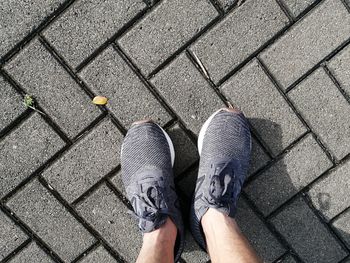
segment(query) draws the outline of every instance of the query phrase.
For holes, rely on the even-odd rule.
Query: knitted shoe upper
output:
[[[198,176],[192,207],[191,227],[195,238],[204,249],[205,247],[205,240],[201,228],[200,222],[202,217],[209,208],[214,208],[231,217],[235,216],[237,202],[246,174],[249,165],[251,148],[251,139],[248,122],[242,113],[230,112],[222,110],[215,114],[204,132]]]
[[[177,260],[183,248],[184,230],[178,199],[175,190],[172,167],[172,162],[170,145],[163,130],[157,124],[149,123],[136,124],[132,126],[125,137],[122,147],[121,159],[122,175],[122,179],[126,190],[127,196],[133,207],[135,216],[138,220],[139,229],[144,233],[150,232],[158,228],[165,223],[166,220],[169,216],[178,228],[177,246],[175,253]]]

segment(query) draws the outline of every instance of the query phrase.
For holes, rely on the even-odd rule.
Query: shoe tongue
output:
[[[230,163],[221,163],[214,166],[212,172],[213,172],[212,176],[210,180],[209,192],[207,198],[209,208],[212,207],[227,215],[230,213],[231,197],[234,185],[232,185],[233,181],[234,172]]]
[[[142,184],[141,188],[143,193],[138,201],[139,209],[138,211],[142,210],[142,215],[139,219],[139,227],[142,232],[149,232],[154,230],[164,223],[167,217],[168,210],[164,198],[161,193],[162,191],[158,183],[150,180],[146,180],[140,184]]]

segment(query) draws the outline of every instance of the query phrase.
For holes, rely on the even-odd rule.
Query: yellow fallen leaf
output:
[[[95,98],[94,96],[93,102],[94,104],[99,105],[103,105],[107,104],[107,100],[109,100],[105,97],[101,96],[96,96]]]

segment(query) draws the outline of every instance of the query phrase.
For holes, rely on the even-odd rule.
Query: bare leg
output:
[[[202,218],[201,222],[204,233],[206,237],[207,246],[209,254],[213,263],[233,262],[238,263],[261,263],[262,261],[258,256],[245,237],[241,232],[235,220],[212,208],[209,208]]]
[[[168,218],[165,224],[158,229],[149,233],[145,233],[143,237],[143,244],[139,255],[136,263],[157,263],[161,262],[168,263],[174,263],[174,247],[177,233],[177,229],[174,223]]]

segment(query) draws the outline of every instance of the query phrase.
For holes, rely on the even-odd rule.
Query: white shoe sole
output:
[[[197,144],[199,155],[201,155],[202,148],[203,144],[204,137],[207,129],[210,123],[217,113],[218,113],[223,110],[221,109],[219,109],[210,116],[205,122],[202,126],[199,134]]]
[[[161,129],[164,134],[164,136],[165,136],[168,143],[169,149],[170,149],[171,159],[172,167],[174,167],[175,157],[175,152],[173,144],[171,139],[167,132],[161,127],[157,124],[157,126]]]

